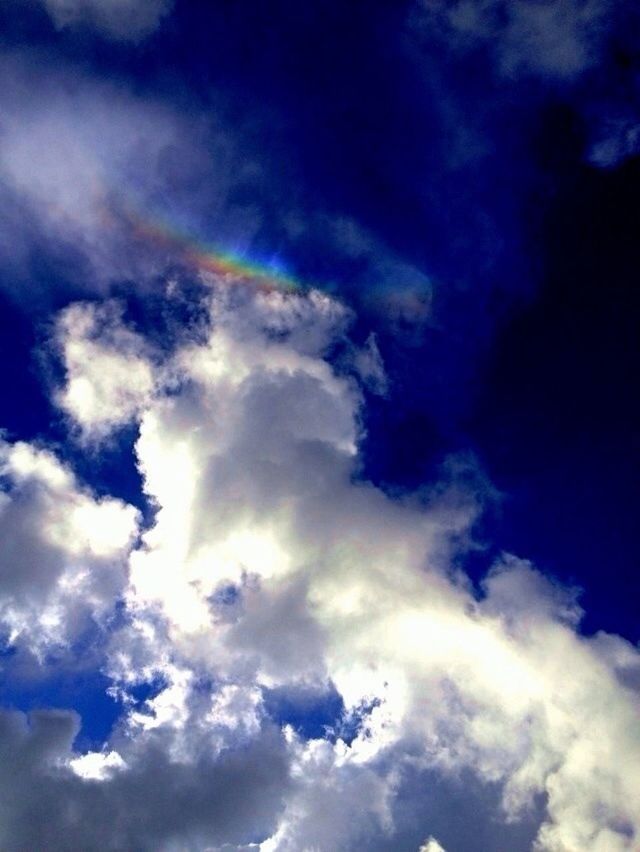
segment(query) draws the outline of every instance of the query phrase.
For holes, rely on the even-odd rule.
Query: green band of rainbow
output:
[[[219,251],[216,247],[199,241],[189,234],[156,218],[152,219],[140,215],[128,205],[123,213],[137,234],[176,252],[182,261],[195,268],[225,277],[228,283],[248,283],[266,289],[276,289],[287,292],[299,292],[309,289],[309,285],[266,264],[248,260],[237,254]]]

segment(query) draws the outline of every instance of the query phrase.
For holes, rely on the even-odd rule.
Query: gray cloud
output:
[[[287,785],[287,764],[281,736],[278,731],[267,729],[240,747],[217,754],[205,736],[195,733],[197,756],[189,762],[172,759],[161,734],[157,732],[143,744],[136,743],[134,755],[127,755],[131,768],[114,772],[101,782],[77,776],[68,765],[73,756],[72,742],[80,724],[75,714],[58,711],[39,711],[27,717],[20,713],[0,713],[0,752],[3,758],[0,785],[2,792],[0,842],[7,851],[41,848],[56,850],[164,850],[203,849],[213,843],[239,843],[269,832],[278,813]]]

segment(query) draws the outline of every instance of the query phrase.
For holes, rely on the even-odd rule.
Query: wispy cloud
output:
[[[482,46],[494,55],[497,73],[508,78],[531,75],[560,80],[571,80],[598,63],[603,40],[607,34],[610,21],[611,5],[604,0],[560,0],[556,2],[537,2],[533,0],[463,0],[451,3],[446,0],[421,0],[416,6],[413,25],[427,37],[442,36],[453,50],[470,51]]]
[[[60,29],[82,25],[93,28],[105,37],[117,40],[137,42],[149,36],[161,23],[163,18],[170,13],[174,0],[42,0],[55,26]]]

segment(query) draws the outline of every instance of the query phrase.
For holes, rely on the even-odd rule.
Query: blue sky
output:
[[[639,17],[633,3],[602,0],[417,0],[413,2],[232,3],[191,0],[10,0],[0,8],[0,429],[0,630],[2,657],[0,748],[20,778],[0,771],[5,798],[1,848],[95,849],[454,851],[509,849],[634,850],[640,837],[638,701],[638,347]]]

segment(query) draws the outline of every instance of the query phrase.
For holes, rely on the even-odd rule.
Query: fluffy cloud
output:
[[[206,729],[195,731],[192,737],[195,753],[190,760],[171,758],[171,742],[165,731],[138,738],[126,754],[127,762],[111,759],[111,767],[101,774],[101,780],[79,771],[71,745],[79,727],[75,714],[58,711],[42,711],[29,715],[6,712],[0,714],[0,751],[3,769],[0,773],[1,806],[0,841],[4,850],[45,848],[60,850],[162,850],[203,849],[212,844],[269,833],[287,787],[287,764],[280,733],[272,729],[264,731],[261,737],[246,741],[241,749],[221,751],[213,745]]]
[[[110,432],[116,427],[131,422],[145,403],[149,401],[154,387],[154,378],[149,349],[143,338],[125,327],[122,321],[122,307],[113,301],[104,305],[86,304],[71,305],[60,317],[57,327],[57,344],[60,348],[66,371],[65,387],[58,399],[59,406],[72,417],[87,438],[96,439]]]
[[[435,808],[464,776],[492,795],[460,797],[462,813],[484,801],[483,826],[534,819],[538,849],[603,851],[634,849],[640,832],[640,746],[636,708],[640,663],[638,651],[616,636],[582,637],[575,594],[553,584],[523,560],[504,555],[477,591],[455,567],[481,506],[455,479],[403,500],[391,498],[357,476],[363,398],[355,379],[326,360],[335,342],[343,338],[348,315],[338,303],[317,293],[296,297],[213,285],[209,302],[209,325],[161,356],[152,355],[112,307],[73,306],[59,319],[69,376],[60,399],[86,435],[103,437],[123,421],[103,414],[119,403],[121,358],[149,377],[122,402],[123,417],[138,420],[137,458],[146,494],[156,513],[130,558],[125,615],[109,639],[107,670],[126,712],[103,751],[74,753],[72,717],[6,718],[6,749],[30,754],[15,795],[3,799],[6,849],[39,846],[45,822],[54,848],[116,848],[304,850],[463,848],[448,822],[437,822]],[[290,705],[305,697],[306,714],[327,694],[339,695],[340,706],[321,733],[310,734],[273,711],[268,694]],[[70,388],[81,378],[92,388],[91,405],[75,406]],[[142,702],[136,695],[145,685],[151,692]]]
[[[113,39],[136,42],[146,37],[158,27],[163,17],[171,10],[173,0],[42,0],[55,25],[59,29],[80,24],[88,24],[106,36]]]
[[[91,623],[99,622],[112,608],[125,587],[127,554],[137,530],[137,511],[112,498],[97,499],[78,484],[70,471],[49,452],[22,442],[12,444],[0,441],[0,541],[0,623],[5,641],[12,645],[18,644],[37,654],[71,642]]]
[[[262,689],[296,690],[300,684],[334,685],[355,725],[353,735],[308,740],[289,730],[286,747],[291,783],[280,822],[263,850],[348,849],[377,836],[391,838],[396,830],[396,794],[409,767],[442,776],[472,770],[481,783],[500,787],[503,819],[523,819],[541,795],[548,803],[537,841],[543,849],[632,849],[640,823],[635,797],[639,751],[634,694],[615,659],[624,656],[626,669],[638,671],[638,654],[628,646],[612,655],[606,636],[588,640],[575,631],[580,615],[573,593],[554,586],[523,561],[507,556],[489,575],[478,594],[450,566],[478,510],[476,499],[453,485],[400,503],[356,478],[362,397],[354,380],[335,371],[322,355],[344,331],[346,316],[338,304],[319,294],[296,297],[213,289],[209,331],[198,340],[178,346],[155,371],[134,404],[120,407],[141,424],[136,450],[147,495],[158,511],[130,560],[127,628],[112,637],[110,673],[124,697],[138,683],[156,680],[163,686],[142,711],[132,707],[126,725],[131,740],[170,730],[174,759],[188,760],[193,719],[209,720],[209,737],[224,720],[222,742],[258,737],[265,719]],[[120,365],[113,357],[114,346],[138,374],[141,346],[112,314],[108,324],[96,327],[86,379],[98,387],[102,405],[83,409],[77,423],[90,433],[109,424],[102,411],[118,407]],[[60,320],[68,344],[86,345],[86,307],[75,307]],[[85,358],[78,358],[61,399],[66,400]],[[126,777],[136,757],[121,753],[125,766],[112,777]]]
[[[420,848],[419,852],[445,852],[440,844],[433,838],[429,838]]]

